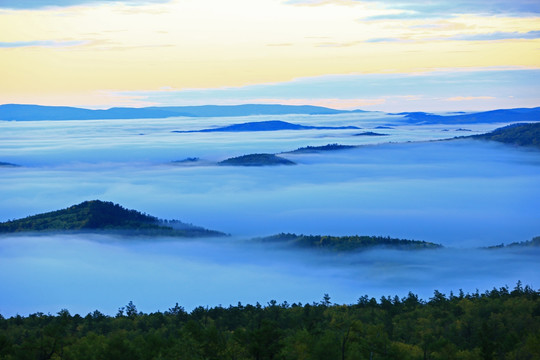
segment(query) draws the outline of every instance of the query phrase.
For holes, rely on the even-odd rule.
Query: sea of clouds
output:
[[[403,126],[395,117],[356,114],[343,115],[224,118],[179,118],[150,120],[52,121],[0,122],[0,161],[19,164],[21,167],[0,167],[0,222],[62,208],[91,199],[111,201],[161,218],[176,219],[232,234],[228,238],[207,240],[181,240],[153,239],[133,241],[104,236],[7,236],[0,239],[0,285],[5,295],[0,300],[0,315],[65,309],[82,313],[97,309],[111,314],[131,300],[143,311],[165,310],[177,302],[186,307],[276,301],[305,302],[318,301],[328,292],[334,302],[353,303],[361,296],[406,295],[410,290],[427,299],[436,288],[442,292],[487,290],[495,286],[513,285],[519,280],[538,287],[538,251],[481,250],[477,247],[528,240],[539,235],[540,201],[540,151],[471,139],[440,141],[435,140],[490,131],[501,124]],[[336,256],[250,245],[249,238],[281,232],[341,235],[378,235],[442,243],[447,249],[416,252],[381,250]],[[227,167],[214,164],[228,157],[261,152],[282,153],[307,145],[323,145],[331,143],[363,146],[349,150],[309,154],[280,154],[299,165],[271,167]],[[262,120],[281,120],[304,125],[331,126],[356,125],[362,130],[314,130],[247,133],[172,133],[176,130],[192,130]],[[366,130],[388,135],[383,137],[353,136]],[[172,163],[192,156],[201,159],[195,163]]]

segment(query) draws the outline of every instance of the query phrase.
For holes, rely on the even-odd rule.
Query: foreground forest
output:
[[[0,315],[0,359],[197,359],[412,359],[540,359],[540,292],[518,282],[514,288],[503,287],[482,293],[465,294],[461,291],[457,294],[446,295],[436,291],[428,301],[423,301],[411,293],[406,297],[383,297],[378,300],[364,296],[352,305],[334,305],[326,294],[321,302],[309,304],[290,304],[271,301],[266,305],[242,305],[223,307],[198,307],[189,312],[177,304],[167,311],[147,314],[138,311],[132,302],[120,309],[114,318],[95,311],[85,316],[71,315],[68,310],[62,310],[56,315],[37,313],[24,317],[18,316],[7,319]]]

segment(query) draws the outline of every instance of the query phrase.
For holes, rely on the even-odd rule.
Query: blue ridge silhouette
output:
[[[359,129],[359,127],[353,126],[332,127],[324,126],[307,126],[275,120],[270,121],[250,122],[230,125],[222,127],[206,129],[184,131],[176,130],[171,132],[182,133],[205,132],[243,132],[266,131],[291,130],[328,130]]]

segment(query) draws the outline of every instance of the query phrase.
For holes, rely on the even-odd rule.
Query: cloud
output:
[[[11,295],[0,297],[0,313],[5,316],[40,311],[53,313],[68,306],[70,311],[86,313],[96,308],[111,313],[131,299],[145,311],[164,310],[178,301],[185,307],[276,300],[312,302],[329,292],[335,301],[351,303],[365,293],[375,296],[413,292],[428,296],[435,287],[444,292],[461,288],[469,291],[522,282],[538,281],[539,250],[487,252],[472,247],[528,240],[539,233],[540,200],[538,151],[524,150],[502,144],[469,140],[442,142],[402,142],[454,136],[460,133],[442,131],[463,126],[399,128],[392,116],[365,119],[362,114],[288,117],[290,122],[314,125],[356,125],[369,129],[382,124],[393,125],[384,141],[399,142],[322,154],[298,154],[293,157],[300,165],[291,167],[234,168],[214,166],[169,166],[169,161],[194,156],[203,159],[218,159],[243,153],[288,151],[301,146],[333,143],[356,144],[379,141],[350,135],[356,131],[263,132],[240,137],[236,134],[172,134],[170,130],[198,128],[248,120],[229,118],[82,121],[23,124],[11,121],[1,125],[11,141],[0,143],[0,159],[28,166],[3,170],[0,179],[0,221],[67,207],[87,199],[106,199],[165,219],[177,219],[241,236],[214,240],[122,241],[104,236],[4,236],[0,242],[0,288]],[[418,252],[374,251],[340,256],[249,246],[242,239],[285,231],[308,234],[379,235],[439,242],[459,249]],[[466,125],[475,132],[488,130],[487,125]]]
[[[497,32],[482,34],[467,34],[454,36],[446,39],[451,40],[479,41],[501,40],[512,39],[536,39],[540,38],[540,31],[531,31],[523,33],[517,32]]]
[[[506,15],[520,16],[536,14],[540,13],[540,3],[536,0],[518,0],[514,1],[502,0],[485,1],[483,0],[456,1],[440,0],[427,1],[421,0],[409,0],[397,2],[376,0],[294,0],[286,2],[295,5],[308,5],[312,6],[332,4],[337,5],[345,5],[349,6],[369,2],[373,3],[378,7],[384,9],[401,11],[397,13],[383,14],[364,18],[371,20],[394,19],[415,19],[429,17],[444,18],[449,17],[455,14],[473,14]]]
[[[238,239],[178,241],[160,240],[132,242],[105,236],[24,236],[4,238],[0,245],[0,269],[3,275],[0,279],[1,288],[11,295],[0,298],[0,312],[7,317],[39,312],[54,313],[66,307],[73,313],[84,315],[97,309],[113,317],[119,307],[132,299],[143,312],[163,311],[178,301],[189,311],[198,306],[213,306],[235,304],[239,301],[245,304],[265,303],[271,300],[308,303],[319,301],[324,293],[330,293],[334,302],[351,304],[364,294],[378,298],[383,295],[405,296],[410,290],[424,299],[429,298],[435,289],[447,293],[461,289],[472,294],[476,290],[515,284],[518,280],[533,285],[540,267],[537,260],[539,250],[516,251],[502,250],[497,251],[448,249],[416,252],[403,252],[388,250],[378,250],[340,256],[251,244]]]
[[[495,97],[487,96],[465,96],[467,97],[461,96],[456,96],[458,97],[453,97],[445,99],[447,101],[462,101],[481,100],[488,100],[495,99]]]
[[[387,101],[383,98],[365,99],[345,99],[333,98],[311,99],[302,98],[294,99],[281,99],[255,99],[249,102],[264,104],[300,105],[309,105],[327,107],[337,109],[356,109],[364,107],[383,104]]]
[[[540,31],[531,31],[527,32],[495,32],[487,33],[465,34],[443,37],[424,37],[416,39],[394,38],[373,38],[363,41],[367,43],[388,43],[397,42],[402,43],[409,42],[413,42],[417,40],[426,41],[445,41],[449,40],[462,41],[487,41],[510,40],[536,39],[540,38]]]
[[[0,8],[11,9],[37,9],[49,7],[64,7],[90,4],[117,3],[123,3],[129,5],[139,5],[153,3],[163,3],[171,1],[169,0],[112,0],[108,1],[92,0],[0,0]]]
[[[365,42],[370,43],[377,43],[382,42],[380,43],[395,42],[408,42],[412,40],[408,40],[397,38],[370,38],[372,39],[365,40]]]
[[[12,48],[35,47],[40,47],[57,48],[72,47],[84,45],[88,42],[86,41],[66,41],[44,40],[40,40],[38,41],[26,41],[4,42],[0,42],[0,48]]]
[[[361,108],[386,111],[416,111],[421,109],[427,111],[489,110],[493,105],[493,98],[499,99],[501,107],[537,107],[540,99],[537,95],[539,91],[540,69],[532,69],[513,67],[502,68],[462,68],[433,71],[420,71],[416,73],[360,74],[331,75],[301,78],[287,82],[262,84],[238,87],[199,89],[170,89],[164,90],[111,92],[111,97],[119,96],[157,105],[187,105],[255,103],[265,101],[272,103],[295,103],[314,104],[338,108],[351,108],[355,103]],[[466,104],[472,108],[464,109],[453,108],[447,98],[471,98]],[[411,101],[410,96],[413,92],[415,101]]]

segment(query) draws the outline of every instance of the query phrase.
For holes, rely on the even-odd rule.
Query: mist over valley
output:
[[[180,128],[187,131],[277,120],[275,115],[228,117],[62,121],[0,121],[0,162],[20,166],[0,166],[0,222],[61,209],[92,199],[108,201],[164,219],[174,219],[232,235],[226,238],[184,239],[140,236],[133,238],[104,234],[4,234],[0,239],[0,270],[3,274],[0,285],[11,294],[0,302],[0,314],[11,315],[66,308],[83,314],[97,308],[110,314],[132,299],[142,311],[163,310],[180,301],[187,309],[201,305],[211,306],[272,301],[316,302],[327,292],[336,303],[353,303],[361,296],[406,295],[410,290],[428,299],[435,289],[444,292],[461,289],[471,292],[515,284],[518,280],[536,287],[539,273],[538,248],[479,249],[488,246],[529,240],[539,235],[540,201],[540,149],[471,138],[442,140],[467,135],[479,135],[511,123],[407,124],[394,115],[366,113],[345,113],[328,115],[280,115],[278,120],[318,129],[267,131],[172,133]],[[252,239],[281,233],[342,236],[363,235],[408,239],[440,244],[445,248],[403,252],[395,249],[371,249],[346,253],[323,253],[274,244],[253,244]],[[266,153],[294,162],[296,166],[217,166],[221,161],[246,155]],[[383,132],[388,136],[354,136],[362,132]]]

